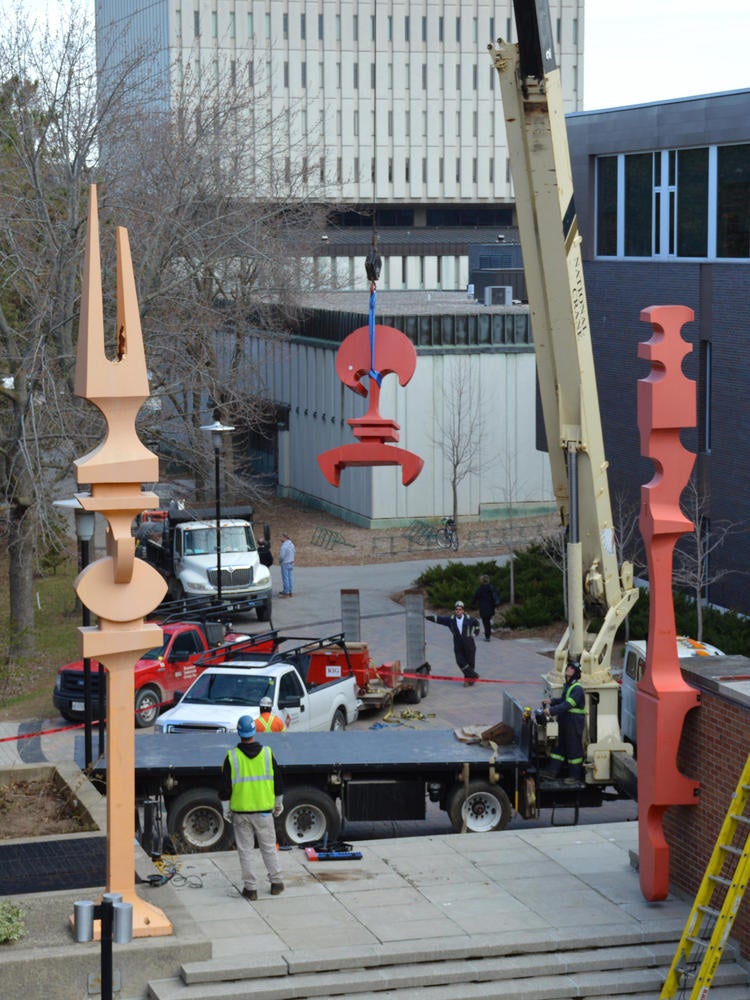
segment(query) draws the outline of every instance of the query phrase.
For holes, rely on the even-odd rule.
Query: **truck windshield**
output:
[[[252,531],[249,526],[236,525],[226,527],[222,526],[221,535],[221,553],[242,553],[255,551],[256,547]],[[200,555],[213,554],[217,551],[216,532],[214,526],[205,528],[196,528],[185,532],[184,549],[186,555]]]
[[[142,660],[157,660],[165,655],[165,652],[168,641],[168,636],[160,647],[155,647],[142,654],[140,658]]]
[[[181,703],[204,704],[230,704],[257,707],[265,694],[273,698],[274,683],[273,678],[256,674],[210,674],[204,673],[190,688]]]

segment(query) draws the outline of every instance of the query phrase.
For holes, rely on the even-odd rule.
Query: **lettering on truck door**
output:
[[[311,720],[309,716],[309,700],[299,678],[294,670],[289,670],[281,676],[279,684],[278,702],[279,714],[288,729],[296,729],[305,730],[311,728]]]
[[[199,655],[205,652],[205,644],[200,634],[196,630],[192,629],[181,633],[176,636],[168,655],[171,666],[169,671],[170,695],[176,685],[178,689],[185,682],[192,683],[198,673],[195,662]]]

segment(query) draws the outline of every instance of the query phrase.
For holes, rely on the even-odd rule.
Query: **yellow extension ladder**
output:
[[[750,814],[747,807],[750,802],[750,755],[746,762],[687,921],[668,975],[660,995],[660,1000],[678,996],[687,1000],[703,1000],[707,997],[750,877]]]

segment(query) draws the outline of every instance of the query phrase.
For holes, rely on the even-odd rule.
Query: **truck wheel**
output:
[[[187,790],[174,798],[168,805],[167,828],[177,853],[197,853],[223,850],[227,850],[232,846],[234,838],[231,825],[224,822],[222,805],[215,790],[210,788],[195,788]]]
[[[269,597],[264,603],[260,604],[256,607],[256,614],[259,621],[271,621],[272,599]]]
[[[347,723],[346,718],[346,714],[343,708],[339,708],[335,712],[331,722],[330,731],[345,731]]]
[[[510,801],[504,790],[499,785],[493,785],[481,780],[469,782],[467,791],[462,784],[457,787],[450,801],[448,812],[452,825],[457,832],[461,832],[465,822],[467,832],[477,833],[504,830],[510,821],[512,812]]]
[[[403,699],[406,704],[415,705],[421,701],[421,682],[414,680],[412,682],[414,686],[404,692]]]
[[[424,699],[428,696],[429,692],[429,676],[427,673],[423,673],[423,679],[418,680],[418,685],[419,689],[420,699]]]
[[[336,840],[340,830],[340,818],[334,801],[327,793],[311,787],[298,787],[284,792],[284,811],[277,824],[277,833],[281,844],[312,844],[322,840],[327,835],[329,843]]]
[[[153,725],[159,713],[159,709],[161,698],[159,691],[153,687],[148,686],[141,689],[136,693],[135,700],[135,724],[137,728],[145,728]]]

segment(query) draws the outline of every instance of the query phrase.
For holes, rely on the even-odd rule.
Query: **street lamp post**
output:
[[[201,426],[201,430],[210,433],[214,452],[215,496],[216,542],[217,566],[217,602],[222,603],[222,575],[221,552],[221,489],[220,464],[223,435],[231,432],[236,428],[222,424],[216,412],[214,424]]]
[[[90,544],[94,536],[95,528],[95,513],[83,509],[78,499],[72,498],[54,502],[54,506],[73,511],[75,522],[76,537],[78,542],[78,569],[81,573],[89,564],[91,555]],[[90,767],[93,761],[92,732],[91,659],[84,656],[83,661],[84,738],[85,767]],[[85,628],[91,625],[91,614],[89,608],[82,602],[82,624]],[[99,671],[99,692],[100,716],[102,716],[103,672],[100,664]],[[102,735],[100,729],[100,754],[102,750]],[[104,723],[100,718],[100,726]]]

